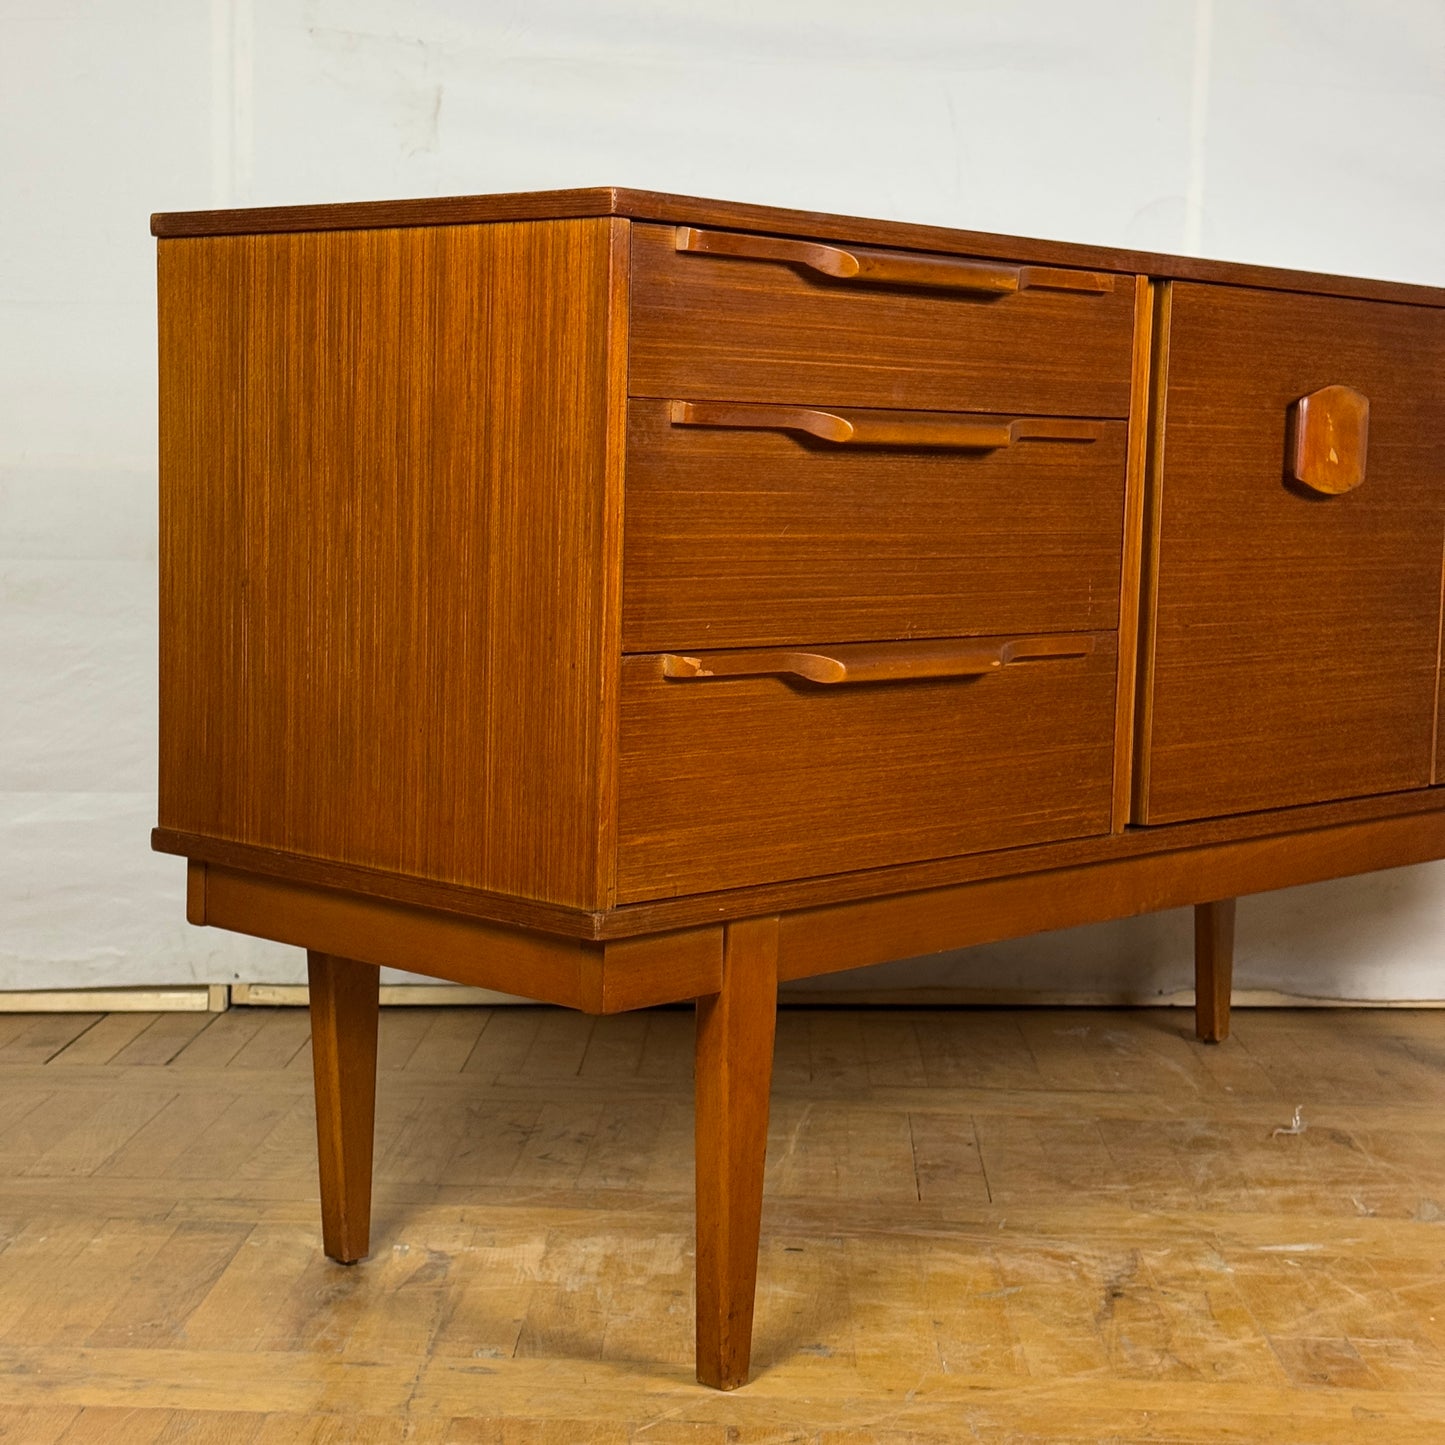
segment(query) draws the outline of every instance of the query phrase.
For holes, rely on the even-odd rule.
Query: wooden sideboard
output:
[[[1438,717],[1445,520],[1445,291],[611,189],[581,191],[159,216],[161,457],[161,774],[157,848],[189,859],[188,918],[309,949],[325,1251],[345,1263],[367,1253],[379,964],[601,1013],[696,999],[698,1376],[725,1389],[747,1378],[778,981],[1179,905],[1195,905],[1199,1036],[1226,1036],[1236,896],[1445,856]]]

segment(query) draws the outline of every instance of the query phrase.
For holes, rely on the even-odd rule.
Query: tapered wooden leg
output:
[[[1229,1031],[1236,905],[1234,898],[1195,906],[1195,956],[1196,1034],[1201,1041],[1217,1043],[1227,1039]]]
[[[316,952],[308,952],[308,965],[324,1250],[327,1256],[343,1264],[354,1263],[368,1254],[379,1010],[379,969],[375,966]]]
[[[698,1000],[695,1077],[697,1222],[696,1362],[698,1382],[723,1390],[734,1389],[748,1380],[777,1004],[778,919],[771,917],[726,925],[722,992]]]

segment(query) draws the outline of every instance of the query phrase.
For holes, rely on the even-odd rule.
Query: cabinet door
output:
[[[1166,301],[1168,336],[1153,502],[1154,560],[1147,614],[1137,821],[1160,823],[1422,787],[1431,782],[1441,611],[1442,540],[1445,536],[1445,312],[1431,308],[1177,283]],[[1298,402],[1328,387],[1348,388],[1369,400],[1363,481],[1344,492],[1317,491],[1294,479]],[[1322,431],[1327,470],[1335,442]],[[1347,486],[1354,478],[1334,472],[1326,480]]]

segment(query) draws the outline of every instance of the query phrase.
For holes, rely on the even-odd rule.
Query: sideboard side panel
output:
[[[318,858],[569,905],[600,906],[610,886],[620,495],[626,221],[602,219],[162,241],[160,245],[162,567],[161,826]]]

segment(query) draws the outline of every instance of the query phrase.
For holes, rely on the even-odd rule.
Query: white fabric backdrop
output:
[[[297,953],[183,925],[181,864],[146,851],[153,816],[155,650],[153,209],[614,184],[1445,284],[1445,6],[1438,0],[944,0],[749,0],[729,5],[561,0],[0,0],[0,988],[297,977]],[[1379,997],[1445,997],[1445,869],[1435,865],[1247,902],[1240,917],[1240,983],[1304,992]],[[1079,931],[881,971],[880,981],[1174,989],[1188,981],[1187,919],[1174,915]]]

